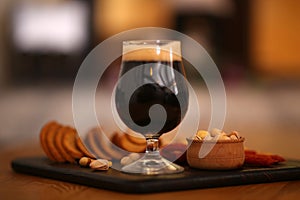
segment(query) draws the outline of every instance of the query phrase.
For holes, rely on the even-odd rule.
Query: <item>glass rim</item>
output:
[[[159,40],[161,39],[154,40],[150,40],[144,39],[146,40],[129,40],[123,41],[123,45],[166,45],[172,43],[179,43],[180,45],[181,41],[177,40],[171,40],[165,39]]]

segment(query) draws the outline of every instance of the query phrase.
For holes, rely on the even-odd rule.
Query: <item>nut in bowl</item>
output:
[[[187,152],[187,161],[190,167],[195,168],[211,170],[225,170],[236,169],[242,167],[245,159],[244,146],[244,138],[238,136],[237,132],[235,131],[229,134],[219,131],[218,135],[214,133],[210,134],[208,131],[205,135],[205,131],[198,131],[197,135],[193,138],[187,138],[189,145]],[[231,136],[235,134],[235,137]]]

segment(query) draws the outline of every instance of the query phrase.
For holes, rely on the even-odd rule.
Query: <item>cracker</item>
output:
[[[127,155],[129,153],[121,147],[120,142],[122,134],[117,131],[116,131],[114,132],[113,133],[110,139],[110,146],[116,150],[123,154],[123,156]]]
[[[86,137],[87,142],[86,143],[91,150],[94,154],[95,156],[96,154],[97,158],[100,158],[110,160],[111,158],[110,156],[105,153],[101,147],[97,144],[96,139],[97,141],[96,134],[96,133],[94,129],[93,129],[89,131]]]
[[[55,144],[55,137],[59,129],[63,127],[62,126],[56,123],[49,128],[45,140],[46,138],[46,144],[48,148],[51,153],[51,154],[57,162],[65,162],[66,160],[61,154],[58,150],[56,145]]]
[[[93,159],[97,158],[90,152],[88,150],[84,144],[83,143],[81,139],[79,138],[81,137],[77,137],[76,140],[77,147],[79,148],[84,155],[90,158],[95,158]]]
[[[68,129],[65,125],[64,127],[59,128],[59,129],[56,134],[54,139],[54,143],[57,149],[60,153],[64,159],[70,163],[76,163],[75,159],[71,156],[63,146],[63,139],[64,135]]]
[[[113,133],[110,140],[111,140],[112,143],[118,147],[120,147],[121,149],[120,142],[120,137],[121,137],[120,133],[116,131],[116,132]]]
[[[84,155],[77,146],[76,142],[77,134],[76,130],[74,128],[68,127],[67,126],[67,131],[66,129],[64,136],[63,134],[62,144],[65,150],[75,159],[79,159],[84,156]]]
[[[46,144],[46,138],[48,134],[48,132],[51,127],[56,125],[56,122],[54,121],[50,121],[52,122],[49,122],[43,126],[40,132],[40,142],[43,150],[48,158],[53,161],[57,161],[56,160],[54,157]]]
[[[94,129],[95,133],[96,144],[101,147],[101,148],[105,153],[107,155],[113,159],[121,159],[124,155],[125,154],[121,152],[121,149],[117,149],[113,147],[113,145],[109,139],[107,137],[100,127]]]
[[[125,135],[128,140],[132,143],[139,145],[146,145],[146,140],[144,136],[138,133],[134,132],[133,131],[129,129],[130,130],[126,131]]]
[[[138,153],[145,152],[146,146],[146,144],[142,145],[143,144],[137,144],[130,141],[126,135],[127,134],[122,134],[120,137],[119,143],[120,141],[120,147],[130,152],[134,152]]]
[[[89,152],[97,158],[98,156],[95,152],[93,148],[92,149],[91,140],[93,140],[93,136],[92,133],[88,132],[84,139],[85,148],[86,147],[89,151]]]

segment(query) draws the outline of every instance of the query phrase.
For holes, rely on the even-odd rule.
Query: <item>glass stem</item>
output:
[[[147,142],[146,147],[146,153],[155,154],[159,154],[159,140],[157,139],[151,138],[147,138],[146,141]]]

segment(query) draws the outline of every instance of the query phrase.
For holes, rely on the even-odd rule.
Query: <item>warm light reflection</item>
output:
[[[161,49],[162,48],[158,47],[156,49],[156,54],[159,55],[161,51]]]
[[[174,23],[174,13],[172,5],[170,5],[170,2],[161,0],[99,0],[95,2],[95,29],[97,38],[104,39],[108,37],[123,31],[134,28],[147,26],[171,28]]]
[[[25,3],[18,4],[13,15],[13,37],[15,45],[20,49],[26,51],[41,51],[62,52],[66,53],[79,50],[83,47],[88,39],[88,31],[86,25],[88,21],[88,10],[87,6],[84,2],[74,1],[68,1],[55,4]]]

